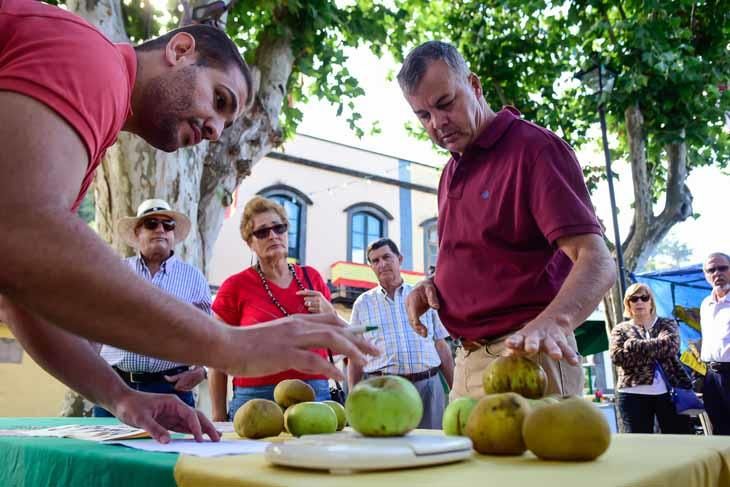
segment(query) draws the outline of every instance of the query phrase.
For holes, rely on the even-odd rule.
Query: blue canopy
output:
[[[703,299],[709,295],[712,289],[705,279],[701,264],[689,266],[670,270],[649,272],[638,274],[631,274],[631,278],[636,282],[647,284],[655,295],[658,316],[678,318],[680,323],[681,351],[686,350],[689,341],[696,341],[701,339],[701,334],[697,329],[699,319],[692,327],[686,322],[691,320],[681,313],[677,313],[677,307],[680,306],[685,309],[699,308]]]

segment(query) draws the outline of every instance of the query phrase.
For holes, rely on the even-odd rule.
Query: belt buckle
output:
[[[130,383],[134,383],[137,384],[145,382],[142,379],[142,378],[144,374],[141,373],[129,372],[129,379]]]

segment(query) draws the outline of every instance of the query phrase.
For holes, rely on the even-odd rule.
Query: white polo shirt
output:
[[[711,295],[704,299],[701,305],[700,312],[702,335],[701,358],[703,362],[730,362],[730,293],[715,301]]]

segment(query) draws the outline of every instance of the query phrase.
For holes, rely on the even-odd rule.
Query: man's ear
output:
[[[193,36],[185,32],[179,32],[172,37],[168,42],[165,49],[165,60],[171,65],[176,65],[182,62],[189,62],[195,59],[197,55],[195,39]]]
[[[400,265],[402,265],[404,260],[404,258],[402,254],[398,256],[398,258]]]
[[[478,76],[471,72],[468,78],[469,84],[473,90],[478,99],[483,96],[483,92],[481,82]]]

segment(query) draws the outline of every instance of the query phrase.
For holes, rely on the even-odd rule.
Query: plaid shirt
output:
[[[211,304],[210,289],[207,281],[201,272],[191,265],[181,261],[174,254],[162,263],[158,272],[153,277],[142,257],[139,255],[134,257],[130,257],[124,260],[135,273],[155,286],[184,302],[191,304],[207,314],[211,314]],[[102,345],[101,356],[111,365],[128,372],[158,372],[184,365],[179,363],[154,358],[127,351],[108,345]]]
[[[389,298],[385,289],[379,286],[368,291],[359,296],[353,306],[351,326],[379,326],[377,330],[368,332],[363,335],[382,352],[379,357],[372,357],[364,368],[365,373],[377,371],[388,374],[406,375],[425,371],[440,366],[441,362],[435,346],[435,341],[443,339],[448,335],[435,310],[431,309],[420,317],[422,322],[428,329],[428,337],[422,337],[415,333],[409,324],[405,304],[406,297],[412,290],[412,286],[404,283],[396,291],[393,299]]]

